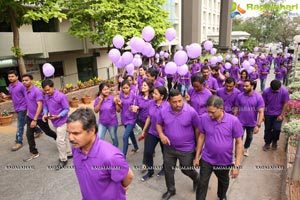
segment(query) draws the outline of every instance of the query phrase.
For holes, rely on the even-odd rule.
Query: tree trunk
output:
[[[19,48],[20,50],[20,43],[19,45],[20,39],[19,31],[16,20],[15,12],[12,8],[8,8],[9,18],[10,24],[11,22],[11,27],[13,34],[13,42],[14,48]],[[26,72],[25,62],[24,61],[22,53],[20,56],[19,54],[17,58],[18,60],[19,70],[21,75],[25,74]]]

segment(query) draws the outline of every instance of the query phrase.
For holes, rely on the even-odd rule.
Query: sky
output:
[[[260,2],[260,0],[233,0],[234,3],[235,1],[237,5],[240,4],[241,8],[245,9],[246,11],[247,12],[237,17],[245,18],[252,17],[253,17],[257,16],[262,13],[261,11],[251,10],[247,10],[247,4],[254,4],[261,5]],[[298,4],[298,10],[295,10],[291,11],[293,15],[298,16],[300,16],[300,1],[298,0],[286,0],[281,4],[286,5],[293,5]]]

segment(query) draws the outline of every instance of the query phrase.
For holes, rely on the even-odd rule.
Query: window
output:
[[[1,22],[0,25],[0,32],[12,32],[10,24],[9,24],[5,22]]]
[[[58,32],[58,20],[56,19],[50,19],[48,23],[46,23],[46,22],[42,20],[32,21],[32,26],[33,32]]]
[[[77,65],[78,75],[78,79],[82,81],[87,81],[92,78],[98,76],[96,65],[96,58],[94,57],[85,57],[83,58],[78,58],[76,59]]]
[[[52,64],[52,65],[55,69],[54,77],[59,77],[64,76],[63,63],[62,61],[56,61],[54,62],[47,62],[51,64]],[[42,68],[43,64],[41,64],[39,65],[41,77],[43,80],[45,76],[44,76]]]

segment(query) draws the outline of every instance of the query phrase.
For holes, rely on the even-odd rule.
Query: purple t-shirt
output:
[[[156,82],[160,82],[163,87],[165,85],[165,81],[164,78],[163,78],[159,76],[158,76],[156,80]]]
[[[129,170],[129,166],[120,150],[109,143],[103,140],[96,138],[94,143],[88,154],[86,155],[79,149],[72,148],[74,165],[82,196],[82,199],[87,200],[97,200],[101,199],[110,200],[126,200],[126,194],[124,188],[123,190],[122,182],[127,175]]]
[[[277,80],[283,80],[285,74],[287,70],[285,67],[280,68],[282,67],[276,67],[275,72],[278,73],[279,71],[279,74],[276,74],[275,77]]]
[[[201,133],[203,133],[205,136],[204,148],[202,154],[202,159],[211,164],[212,165],[216,165],[225,166],[233,164],[233,142],[235,138],[242,137],[244,133],[242,125],[236,117],[228,113],[224,112],[224,117],[219,121],[210,118],[208,114],[206,113],[202,115],[199,121],[199,125],[198,127]]]
[[[137,79],[138,87],[140,92],[142,89],[142,84],[145,79],[146,78],[141,77],[143,76],[138,76]]]
[[[237,89],[242,92],[244,91],[244,80],[240,78],[237,80]]]
[[[100,106],[99,115],[99,123],[105,126],[114,126],[118,125],[117,115],[116,110],[116,105],[114,101],[114,97],[111,95],[110,95],[105,99],[103,100]],[[94,108],[99,102],[99,97],[96,97],[94,104]]]
[[[16,84],[15,85],[11,84],[9,84],[9,91],[11,95],[14,108],[14,109],[16,112],[28,110],[27,109],[25,97],[26,88],[25,87],[21,82],[17,80]]]
[[[200,92],[195,91],[193,88],[190,88],[188,92],[188,94],[190,97],[190,104],[195,110],[198,114],[199,116],[206,112],[206,103],[209,97],[213,95],[212,94],[207,88],[203,88]]]
[[[178,113],[173,112],[170,104],[162,108],[160,113],[157,117],[157,123],[163,127],[164,134],[169,138],[171,144],[170,146],[175,149],[179,151],[186,152],[195,152],[195,136],[194,127],[197,127],[199,122],[199,118],[197,113],[192,107],[187,104],[184,104],[182,110]]]
[[[139,108],[139,112],[138,116],[139,120],[142,120],[140,121],[145,122],[148,116],[149,112],[149,106],[151,102],[151,100],[150,95],[146,100],[145,97],[142,95],[138,95],[137,98],[137,105]]]
[[[28,114],[29,118],[34,119],[34,117],[36,113],[38,107],[37,102],[40,101],[43,103],[43,94],[42,90],[33,85],[32,86],[30,90],[26,90],[25,95],[26,102],[28,110],[27,116]],[[38,117],[38,119],[41,119],[42,117],[42,111]]]
[[[238,118],[243,125],[243,126],[254,127],[256,126],[257,122],[258,110],[265,107],[264,102],[264,101],[261,95],[254,91],[253,91],[251,95],[249,95],[244,92],[240,93],[237,97],[235,103],[234,103],[236,108],[237,106],[239,109],[238,114]]]
[[[240,69],[238,65],[233,65],[230,70],[230,74],[232,78],[233,77],[236,81],[238,78],[238,77]]]
[[[191,75],[190,72],[187,72],[184,76],[180,76],[180,82],[181,84],[186,86],[190,86],[190,79]]]
[[[204,85],[206,86],[207,84],[210,89],[214,89],[215,90],[219,88],[217,81],[215,78],[209,75],[208,80],[205,80]]]
[[[259,71],[260,77],[260,79],[267,79],[268,74],[263,74],[261,73],[265,72],[269,73],[270,71],[271,70],[267,67],[261,67]]]
[[[120,93],[120,98],[122,102],[121,115],[121,120],[123,124],[124,125],[131,124],[135,124],[136,120],[136,118],[137,114],[131,111],[130,108],[132,105],[136,105],[136,100],[137,96],[133,93],[130,92],[128,96],[126,98],[123,93]]]
[[[47,108],[49,114],[52,115],[59,115],[63,110],[68,109],[69,109],[69,104],[68,99],[66,95],[56,90],[55,90],[52,96],[45,94],[44,98],[44,102],[43,106],[46,108]],[[59,118],[51,120],[53,126],[58,127],[66,123],[68,116],[68,114],[65,114],[65,115]]]
[[[239,93],[240,95],[240,91],[238,89],[234,88],[233,91],[229,94],[227,93],[226,88],[221,88],[217,90],[216,95],[222,98],[224,102],[224,111],[228,113],[233,114],[234,104],[236,98]]]
[[[256,82],[255,80],[257,80],[259,76],[257,72],[254,72],[249,74],[249,79],[251,79],[255,81]]]
[[[265,115],[280,115],[284,104],[290,100],[288,91],[283,87],[282,87],[277,91],[279,92],[273,92],[271,88],[269,86],[262,94],[262,96],[264,100],[266,106],[265,111]]]
[[[149,113],[150,121],[150,125],[148,133],[156,137],[159,137],[156,128],[157,116],[160,115],[161,111],[161,109],[169,105],[168,104],[166,101],[162,101],[162,103],[158,106],[154,100],[152,100],[149,105]]]
[[[193,64],[191,66],[191,70],[192,76],[194,76],[199,75],[201,67],[202,66],[198,63]]]

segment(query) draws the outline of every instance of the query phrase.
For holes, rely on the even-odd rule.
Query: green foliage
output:
[[[16,47],[12,47],[11,50],[14,54],[14,57],[18,58],[22,56],[23,56],[21,49],[22,48]]]
[[[52,18],[56,18],[60,20],[61,22],[61,20],[66,18],[66,14],[62,12],[63,2],[65,1],[61,0],[42,0],[44,1],[36,0],[1,0],[0,3],[0,22],[4,21],[8,23],[12,23],[9,21],[12,19],[9,15],[9,10],[13,11],[14,17],[17,23],[18,28],[19,27],[24,24],[29,23],[33,20],[43,20],[47,22]]]
[[[33,83],[35,86],[41,89],[42,89],[41,81],[37,80],[34,80]]]
[[[300,120],[298,119],[296,120],[294,120],[288,123],[283,126],[283,130],[287,137],[288,138],[290,138],[290,144],[294,146],[298,145],[297,144],[297,137],[300,137],[300,125],[299,127]]]
[[[113,37],[118,34],[122,35],[126,41],[127,41],[134,36],[141,36],[141,32],[144,27],[148,25],[153,27],[156,33],[155,38],[150,42],[154,48],[164,41],[165,37],[164,35],[166,28],[172,27],[170,23],[165,20],[168,18],[168,12],[164,11],[161,7],[165,2],[165,0],[145,0],[141,1],[131,0],[85,0],[84,3],[80,0],[71,0],[66,3],[66,7],[69,8],[68,19],[72,22],[72,26],[69,31],[69,33],[77,37],[82,38],[87,37],[94,43],[111,46]]]
[[[246,50],[250,52],[254,49],[254,47],[258,46],[258,43],[256,39],[252,37],[249,37],[248,40],[246,40],[243,44],[241,48],[244,50]]]

